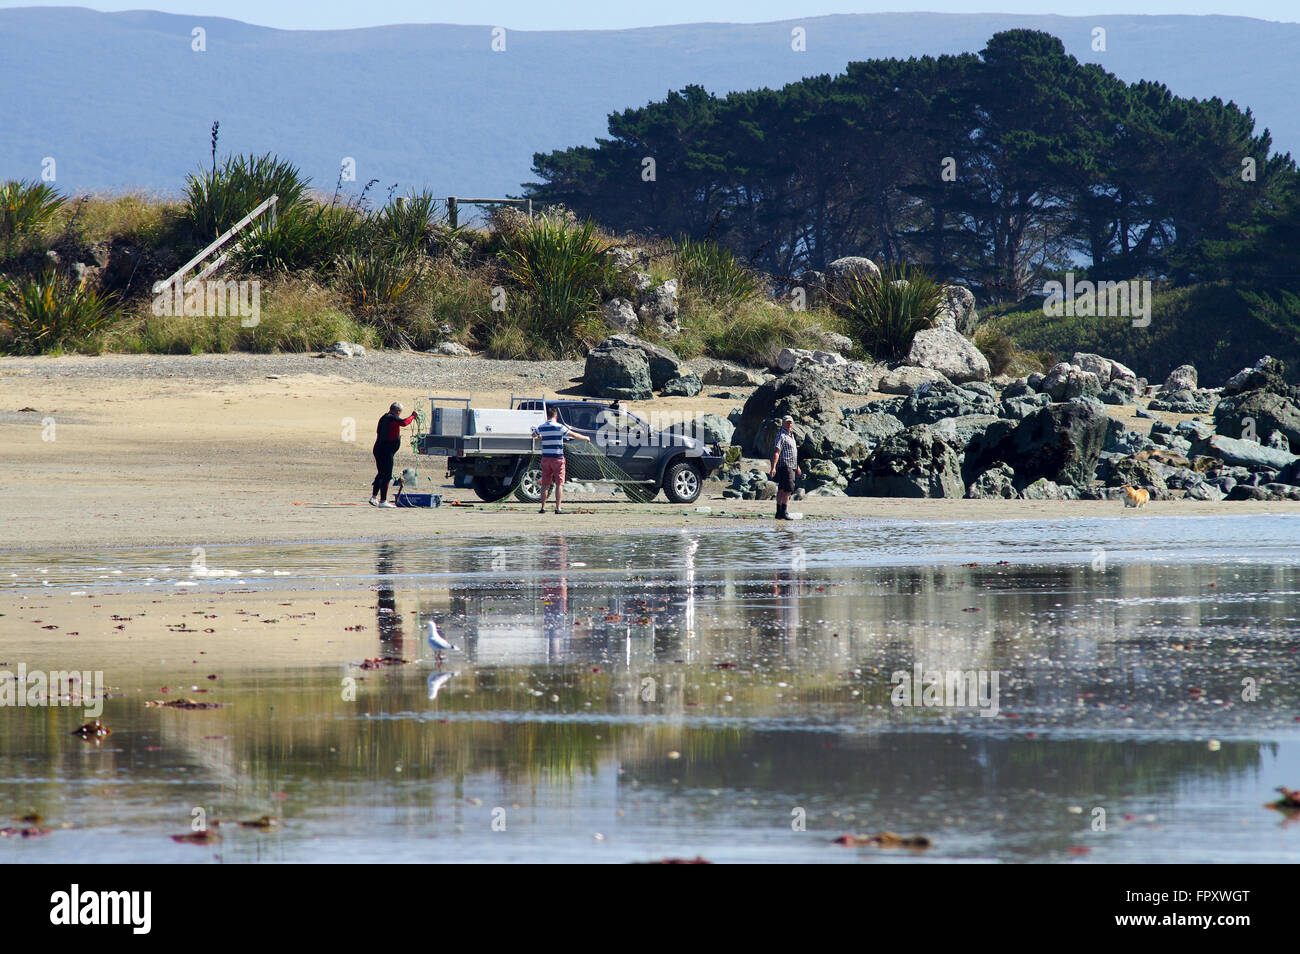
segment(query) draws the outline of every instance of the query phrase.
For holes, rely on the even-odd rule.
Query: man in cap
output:
[[[787,511],[789,498],[795,487],[795,480],[802,475],[797,460],[797,447],[792,431],[794,422],[792,417],[787,415],[783,419],[774,443],[770,478],[776,481],[778,489],[776,496],[776,519],[788,519]]]
[[[377,427],[377,438],[372,450],[377,468],[377,474],[372,484],[372,495],[369,502],[372,506],[392,508],[396,505],[387,501],[387,492],[392,479],[394,457],[401,444],[401,428],[410,424],[415,418],[414,412],[403,419],[404,405],[400,402],[394,402],[387,413],[380,418]]]

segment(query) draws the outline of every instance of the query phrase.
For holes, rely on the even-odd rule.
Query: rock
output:
[[[973,381],[987,381],[990,376],[990,369],[986,358],[973,343],[955,331],[944,328],[932,328],[917,332],[913,339],[905,363],[911,366],[937,371],[954,383]]]
[[[1201,455],[1213,457],[1232,465],[1242,466],[1254,469],[1261,468],[1271,468],[1278,471],[1297,460],[1297,456],[1285,451],[1269,448],[1255,441],[1235,439],[1216,433],[1204,438],[1191,441],[1191,452],[1195,455]]]
[[[999,412],[1003,417],[1018,420],[1025,418],[1037,410],[1052,403],[1049,394],[1034,394],[1004,400],[1000,403]]]
[[[995,422],[1000,419],[995,415],[977,413],[941,419],[933,425],[934,433],[960,453],[976,436],[981,435]]]
[[[1096,375],[1103,386],[1108,386],[1111,379],[1113,366],[1111,361],[1099,355],[1091,353],[1075,352],[1068,364],[1078,367],[1082,370]]]
[[[650,400],[652,396],[650,365],[643,351],[634,347],[616,345],[610,346],[611,338],[587,354],[583,382],[584,393],[596,397],[616,398],[626,400]]]
[[[972,335],[978,324],[975,297],[968,287],[960,285],[948,285],[944,287],[936,318],[936,326],[950,329],[962,335]]]
[[[719,415],[699,415],[678,424],[674,424],[663,433],[679,434],[683,437],[692,437],[709,445],[713,443],[731,443],[732,434],[736,432],[736,425]]]
[[[1215,429],[1226,436],[1250,439],[1276,431],[1281,432],[1287,439],[1291,448],[1300,449],[1300,407],[1290,397],[1267,390],[1257,389],[1222,398],[1214,410]]]
[[[1019,493],[1020,498],[1031,500],[1054,500],[1071,499],[1064,490],[1054,482],[1044,478],[1039,478],[1028,485]]]
[[[857,360],[825,368],[824,373],[828,387],[835,391],[848,394],[863,395],[871,394],[875,387],[876,367]]]
[[[1005,464],[998,464],[982,472],[969,486],[966,496],[971,499],[1014,499],[1018,496],[1014,483],[1014,470]]]
[[[732,441],[741,446],[747,456],[770,459],[773,443],[782,418],[788,414],[795,420],[794,432],[800,459],[834,459],[866,456],[866,448],[860,439],[843,424],[843,416],[818,370],[811,366],[801,366],[758,387],[746,402]]]
[[[1197,391],[1197,371],[1193,365],[1181,365],[1170,372],[1165,382],[1160,389],[1161,394],[1177,391]]]
[[[1111,385],[1107,385],[1100,393],[1097,397],[1103,403],[1109,405],[1118,406],[1127,405],[1133,402],[1135,396],[1124,389]]]
[[[824,275],[824,285],[830,296],[843,297],[846,293],[846,281],[850,275],[857,275],[864,279],[880,279],[880,270],[872,260],[857,256],[850,256],[840,258],[832,262],[826,267]]]
[[[1059,484],[1069,484],[1082,489],[1090,484],[1110,427],[1110,420],[1098,404],[1073,401],[1041,408],[1020,421],[998,420],[966,447],[964,467],[967,474],[978,474],[999,462],[1011,465],[1019,480],[1029,481],[1043,476]]]
[[[857,479],[849,485],[849,495],[865,496],[962,498],[965,494],[957,454],[926,425],[917,425],[890,436],[880,443],[866,460]]]
[[[1281,431],[1273,430],[1264,442],[1265,446],[1271,448],[1290,452],[1290,444],[1287,438]]]
[[[629,349],[641,351],[648,364],[652,389],[659,390],[670,380],[678,376],[682,368],[682,361],[673,351],[663,346],[651,343],[629,334],[617,334],[606,339],[597,348],[602,349]]]
[[[682,369],[681,373],[665,382],[660,391],[662,396],[679,396],[692,397],[700,393],[703,386],[699,376],[693,371]]]
[[[1081,397],[1097,397],[1102,391],[1101,383],[1097,375],[1076,365],[1062,362],[1054,366],[1042,380],[1039,390],[1050,395],[1054,401],[1065,401]]]
[[[677,322],[679,310],[678,299],[678,281],[674,278],[665,281],[657,286],[641,291],[641,303],[637,309],[637,315],[640,321],[654,325],[661,333],[671,337],[680,332]]]
[[[1216,395],[1208,390],[1177,390],[1173,391],[1161,391],[1159,395],[1151,400],[1148,406],[1150,410],[1179,413],[1200,414],[1213,412],[1218,401]]]
[[[604,252],[606,263],[616,270],[625,273],[630,272],[649,262],[649,255],[644,248],[632,246],[611,247]]]
[[[854,433],[873,446],[904,429],[904,425],[895,415],[885,412],[860,409],[852,414],[846,412],[844,423]]]
[[[905,398],[896,415],[906,427],[921,424],[933,424],[945,418],[979,414],[995,414],[1000,408],[996,399],[984,393],[963,388],[945,380],[923,384]]]
[[[885,373],[876,384],[876,389],[882,393],[895,394],[909,394],[925,383],[948,380],[942,373],[924,368],[901,366]]]
[[[1127,457],[1155,445],[1150,439],[1136,431],[1121,428],[1112,431],[1108,430],[1108,434],[1102,450],[1107,453],[1117,453]]]
[[[470,356],[472,353],[469,348],[454,341],[443,341],[438,343],[435,349],[437,353],[450,356]]]
[[[1170,474],[1164,478],[1169,490],[1182,490],[1188,499],[1217,501],[1224,499],[1225,493],[1202,475],[1185,468],[1174,468]]]
[[[716,360],[710,362],[703,370],[700,377],[704,385],[740,386],[748,387],[762,384],[762,377],[753,371],[731,363]]]
[[[783,348],[779,353],[776,362],[777,369],[782,372],[788,372],[792,370],[799,364],[806,363],[824,367],[831,367],[846,364],[848,360],[838,354],[830,352],[801,349]]]
[[[1285,394],[1288,388],[1283,377],[1286,365],[1280,360],[1266,355],[1258,360],[1253,367],[1244,368],[1229,378],[1221,391],[1225,397],[1249,391],[1262,390]]]
[[[847,336],[834,332],[819,329],[816,333],[826,350],[836,353],[844,353],[854,348],[854,342]]]
[[[607,325],[616,332],[633,333],[638,329],[639,319],[633,303],[623,298],[613,298],[603,304],[602,309]]]
[[[365,348],[358,344],[340,341],[334,343],[324,351],[324,355],[340,358],[360,358],[365,356],[366,352]]]

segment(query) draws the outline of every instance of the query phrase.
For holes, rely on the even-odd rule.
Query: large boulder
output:
[[[661,395],[666,397],[673,396],[693,397],[701,392],[703,386],[700,378],[695,372],[682,367],[678,375],[668,380],[660,390]]]
[[[1275,430],[1287,437],[1291,449],[1300,450],[1300,407],[1291,398],[1268,390],[1258,389],[1223,397],[1214,409],[1215,429],[1221,434],[1238,439],[1261,440]]]
[[[957,285],[949,285],[944,287],[936,316],[936,326],[949,329],[964,335],[970,335],[974,333],[978,323],[975,297],[968,287]]]
[[[708,443],[730,443],[736,427],[727,419],[713,413],[707,413],[668,427],[665,432],[695,438]]]
[[[640,321],[655,326],[661,334],[672,338],[681,331],[678,322],[679,307],[678,302],[678,281],[674,278],[642,291],[641,303],[637,309],[637,315]]]
[[[979,414],[996,414],[1000,406],[994,398],[984,392],[961,387],[945,379],[921,385],[905,398],[896,415],[907,427],[919,424],[933,424],[945,418]]]
[[[1206,414],[1214,411],[1218,400],[1214,392],[1202,389],[1188,390],[1162,391],[1148,403],[1148,409],[1156,411],[1191,414]]]
[[[1296,461],[1298,456],[1289,452],[1268,447],[1256,441],[1237,439],[1216,433],[1192,440],[1190,452],[1193,456],[1212,457],[1231,465],[1257,469],[1267,468],[1279,470]]]
[[[854,433],[873,446],[888,437],[904,429],[904,424],[894,415],[886,411],[872,410],[871,405],[851,413],[845,413],[844,423]]]
[[[935,434],[961,454],[973,439],[982,434],[995,422],[1000,418],[992,414],[976,413],[965,415],[943,418],[932,425]]]
[[[777,431],[784,416],[789,415],[794,419],[794,434],[801,459],[828,459],[865,457],[866,448],[861,440],[843,424],[843,415],[818,371],[811,366],[801,366],[758,387],[745,403],[731,442],[741,446],[748,457],[770,458]]]
[[[913,339],[905,363],[912,366],[938,371],[954,383],[973,381],[987,381],[991,375],[988,361],[974,344],[956,331],[941,327],[918,331]]]
[[[638,329],[639,319],[634,305],[626,299],[617,297],[603,303],[602,309],[607,325],[616,332],[625,333],[633,333]]]
[[[888,394],[909,394],[926,383],[948,380],[942,373],[925,368],[901,366],[883,374],[876,384],[877,391]]]
[[[1009,466],[1000,463],[986,470],[973,481],[968,488],[966,496],[971,499],[1016,499],[1017,493],[1014,482],[1014,471]]]
[[[1132,457],[1110,460],[1098,469],[1098,475],[1107,486],[1120,487],[1125,485],[1148,490],[1153,499],[1169,499],[1168,487],[1156,464],[1151,461]]]
[[[846,280],[852,275],[857,275],[863,279],[880,279],[880,270],[872,260],[858,256],[847,256],[835,260],[826,267],[823,278],[825,289],[833,297],[843,297],[846,292]]]
[[[718,360],[711,360],[702,369],[701,374],[702,384],[707,385],[738,386],[748,387],[761,384],[763,379],[761,374],[741,366]]]
[[[1194,366],[1187,364],[1178,367],[1171,371],[1165,382],[1161,387],[1159,393],[1163,394],[1178,391],[1196,391],[1198,386],[1198,375]]]
[[[1011,466],[1020,481],[1027,482],[1043,477],[1059,484],[1068,484],[1084,490],[1091,482],[1110,428],[1110,420],[1098,402],[1072,401],[1040,408],[1020,421],[999,420],[971,440],[965,451],[964,468],[967,474],[978,474],[1000,462]]]
[[[788,372],[794,369],[798,364],[811,364],[823,367],[833,367],[846,364],[847,360],[840,354],[833,352],[794,348],[783,348],[778,354],[776,361],[776,369],[782,372]]]
[[[599,345],[597,350],[627,349],[641,352],[648,364],[652,389],[657,390],[662,389],[667,382],[680,374],[682,369],[682,361],[673,351],[663,346],[648,342],[630,334],[617,334],[606,339]]]
[[[962,498],[965,493],[956,452],[927,425],[919,425],[904,430],[887,438],[879,444],[864,463],[857,478],[848,486],[849,495],[865,496]]]
[[[1253,367],[1244,368],[1229,378],[1222,390],[1224,397],[1254,390],[1265,390],[1277,393],[1287,393],[1288,387],[1283,378],[1285,367],[1281,360],[1266,355],[1258,360]]]
[[[607,342],[588,353],[583,376],[583,392],[590,396],[631,400],[649,400],[652,396],[650,366],[643,352],[635,348],[615,346],[606,348]]]
[[[1040,383],[1039,390],[1051,396],[1052,400],[1060,402],[1083,397],[1100,397],[1102,385],[1098,375],[1074,364],[1062,362],[1054,365]]]

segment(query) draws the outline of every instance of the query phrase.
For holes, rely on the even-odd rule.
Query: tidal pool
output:
[[[107,691],[99,717],[113,732],[96,743],[68,734],[99,708],[75,693],[0,707],[0,812],[43,816],[48,835],[0,838],[0,861],[504,861],[646,861],[675,857],[728,861],[867,862],[1271,862],[1300,860],[1300,826],[1264,806],[1279,785],[1300,788],[1300,546],[1300,517],[1140,517],[1122,519],[999,523],[806,522],[786,527],[703,517],[683,531],[384,543],[0,553],[0,673],[102,672]],[[889,831],[929,838],[926,850],[837,846],[838,835]],[[964,691],[930,698],[909,682],[952,675]],[[172,840],[203,824],[221,837],[202,845]],[[429,620],[458,650],[439,653],[426,639]],[[221,705],[204,711],[146,705],[180,699]],[[265,815],[281,822],[271,831],[236,824]]]

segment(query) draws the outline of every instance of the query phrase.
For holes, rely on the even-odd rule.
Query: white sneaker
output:
[[[377,505],[381,508],[395,508],[396,506],[394,503],[387,501],[380,503]]]
[[[369,505],[378,507],[379,501],[376,496],[372,496],[369,500]]]

